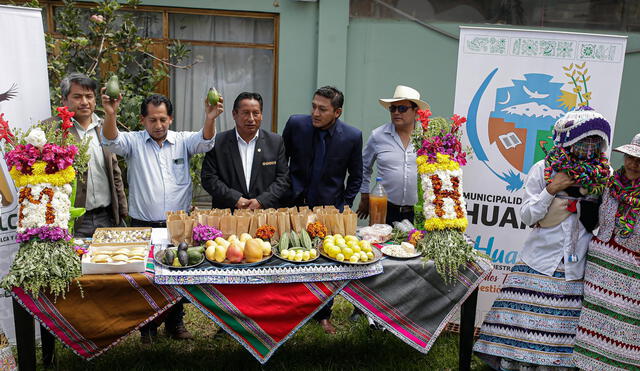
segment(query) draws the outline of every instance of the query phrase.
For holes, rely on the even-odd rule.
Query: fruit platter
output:
[[[169,246],[163,249],[158,249],[154,251],[154,258],[157,264],[159,264],[171,269],[186,269],[196,267],[204,261],[204,254],[205,248],[202,246],[188,246],[188,243],[183,242],[176,246]]]
[[[275,255],[282,260],[293,263],[299,263],[297,264],[313,262],[318,259],[320,255],[315,245],[318,245],[321,240],[319,238],[315,239],[316,243],[313,242],[309,234],[306,230],[301,230],[300,233],[294,231],[288,232],[284,232],[280,238],[280,241],[275,245],[273,250]]]
[[[365,240],[359,240],[356,236],[352,235],[343,236],[339,234],[325,236],[319,250],[321,255],[328,259],[345,264],[369,264],[379,261],[383,254],[369,242]]]
[[[205,257],[212,265],[227,267],[245,267],[263,264],[273,256],[271,243],[260,238],[254,238],[246,232],[239,236],[231,235],[226,239],[219,237],[205,242]]]

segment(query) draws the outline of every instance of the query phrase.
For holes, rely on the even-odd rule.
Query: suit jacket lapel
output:
[[[265,150],[261,147],[264,147],[265,139],[265,133],[260,133],[256,142],[254,150],[254,155],[253,159],[250,179],[249,190],[250,192],[254,188],[256,180],[258,173],[261,168],[262,161],[263,157],[262,152]]]
[[[248,187],[247,187],[243,169],[242,161],[240,156],[235,130],[232,130],[228,132],[230,134],[227,142],[228,146],[228,150],[231,155],[232,164],[235,170],[237,176],[241,185],[243,186],[244,194],[248,194]]]

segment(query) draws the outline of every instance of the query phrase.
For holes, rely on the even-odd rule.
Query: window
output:
[[[231,114],[233,101],[240,92],[251,91],[261,93],[264,103],[263,128],[277,131],[277,104],[278,15],[269,13],[220,11],[165,7],[142,6],[135,9],[124,9],[120,11],[132,15],[136,20],[138,35],[154,40],[152,54],[165,60],[168,56],[168,46],[177,39],[191,50],[190,59],[182,62],[181,65],[190,65],[199,60],[191,69],[172,68],[169,78],[157,87],[157,92],[169,96],[176,107],[174,114],[174,130],[199,130],[204,119],[203,101],[209,87],[216,87],[226,99],[226,111],[218,121],[218,129],[225,130],[235,126]],[[62,2],[42,0],[44,31],[55,33],[56,28],[54,15],[61,10]],[[85,22],[79,27],[88,28],[92,4],[76,3],[75,5],[84,16]]]

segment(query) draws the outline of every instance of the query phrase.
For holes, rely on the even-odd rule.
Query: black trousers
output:
[[[184,311],[184,303],[188,303],[187,299],[183,298],[167,311],[166,316],[164,320],[166,328],[170,328],[172,330],[183,323]],[[131,218],[131,227],[141,227],[164,228],[166,227],[166,222],[162,221],[153,222],[140,220]],[[150,333],[155,334],[157,328],[160,323],[156,323],[155,321],[152,321],[140,328],[141,333],[145,334]]]
[[[407,219],[413,223],[414,217],[414,210],[413,206],[402,206],[396,205],[388,201],[387,205],[387,209],[386,224],[392,225],[393,221],[401,221]]]

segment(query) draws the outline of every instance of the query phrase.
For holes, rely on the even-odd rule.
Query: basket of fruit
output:
[[[154,258],[156,263],[171,269],[185,269],[197,267],[199,265],[204,261],[204,246],[195,246],[189,247],[187,243],[183,242],[176,247],[172,246],[162,249],[156,249],[154,252]]]
[[[299,234],[294,231],[283,233],[278,244],[274,248],[274,252],[277,257],[285,261],[295,263],[308,263],[317,260],[320,256],[317,249],[306,230],[302,229]]]
[[[331,260],[347,264],[371,264],[377,262],[382,257],[382,253],[369,242],[365,240],[360,240],[355,236],[351,235],[343,236],[337,234],[335,235],[329,235],[325,237],[319,249],[321,255]]]

